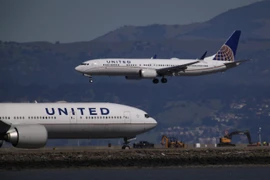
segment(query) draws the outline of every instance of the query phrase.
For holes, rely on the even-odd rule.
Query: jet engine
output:
[[[144,69],[140,70],[140,76],[143,78],[153,78],[157,77],[158,74],[157,74],[156,70],[152,69]]]
[[[45,146],[48,138],[48,134],[46,128],[42,125],[34,124],[36,125],[17,125],[15,126],[6,133],[5,138],[6,141],[11,143],[14,147],[21,148],[26,148],[30,149],[41,148]]]

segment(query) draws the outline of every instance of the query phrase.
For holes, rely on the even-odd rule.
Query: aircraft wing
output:
[[[10,129],[11,125],[11,124],[2,120],[0,120],[0,134],[4,134],[5,133]]]
[[[157,69],[157,73],[161,75],[171,75],[171,74],[176,72],[183,71],[188,68],[187,67],[187,66],[198,63],[200,61],[199,60],[189,63],[184,64],[176,66],[168,67],[160,69]]]

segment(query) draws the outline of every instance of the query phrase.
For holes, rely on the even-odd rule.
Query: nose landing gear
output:
[[[89,77],[89,82],[92,83],[93,83],[93,81],[92,77]]]

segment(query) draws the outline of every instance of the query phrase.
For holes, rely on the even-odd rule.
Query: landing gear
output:
[[[160,81],[156,78],[154,80],[153,78],[153,83],[156,84]]]
[[[92,77],[89,77],[89,82],[92,83],[93,83],[93,81]]]
[[[163,77],[161,80],[162,83],[167,83],[167,79]]]
[[[135,138],[129,138],[129,140],[126,136],[124,139],[124,143],[123,144],[122,149],[130,149],[129,142],[130,144],[130,141],[136,140],[136,136]]]

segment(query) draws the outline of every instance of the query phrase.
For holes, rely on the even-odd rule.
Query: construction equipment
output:
[[[245,135],[247,136],[249,145],[252,145],[250,134],[248,130],[243,130],[245,131],[234,131],[228,134],[227,132],[225,135],[225,136],[220,138],[220,143],[216,145],[219,147],[222,147],[235,146],[235,144],[231,143],[232,136],[235,135]]]
[[[186,144],[181,141],[178,141],[177,138],[173,137],[168,137],[165,135],[162,136],[161,144],[164,145],[165,145],[166,148],[186,148]]]

